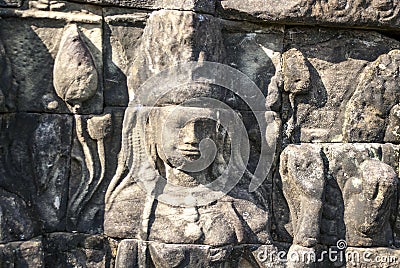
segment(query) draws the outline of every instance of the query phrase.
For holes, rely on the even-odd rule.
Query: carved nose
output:
[[[198,145],[198,141],[195,135],[188,135],[184,137],[183,142],[185,144],[192,145],[194,146]]]
[[[198,142],[198,138],[196,134],[195,124],[191,123],[187,125],[186,125],[183,131],[184,131],[183,136],[183,143],[193,145],[197,145],[199,141]]]

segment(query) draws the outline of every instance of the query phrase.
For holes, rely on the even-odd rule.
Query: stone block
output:
[[[5,50],[9,59],[10,65],[15,82],[12,89],[18,93],[18,100],[16,106],[19,111],[32,112],[65,113],[71,113],[72,109],[65,101],[56,94],[54,86],[55,81],[77,81],[79,74],[75,73],[68,69],[61,68],[54,78],[53,70],[55,66],[55,62],[58,54],[59,62],[69,62],[71,65],[75,60],[77,66],[82,59],[77,50],[68,52],[65,47],[60,50],[61,42],[62,38],[68,27],[65,27],[66,22],[62,20],[51,20],[45,19],[39,20],[35,18],[21,20],[11,17],[6,17],[0,21],[0,37],[3,42]],[[102,63],[102,29],[100,24],[93,24],[77,22],[80,39],[82,40],[76,48],[83,47],[93,60],[94,68],[93,70],[97,75],[95,91],[92,95],[90,99],[85,99],[81,107],[80,113],[99,113],[103,110]]]
[[[0,244],[0,267],[44,267],[44,253],[41,238],[38,238],[27,241],[15,242],[4,244]]]
[[[280,175],[274,181],[273,212],[277,233],[276,239],[282,241],[289,240],[288,233],[294,235],[299,230],[293,224],[293,217],[286,216],[290,210],[292,200],[288,200],[292,191],[301,189],[302,183],[310,176],[300,176],[300,172],[316,172],[315,168],[301,164],[307,159],[301,160],[305,157],[304,153],[296,154],[299,150],[304,152],[304,147],[310,147],[320,153],[314,155],[313,159],[306,160],[312,163],[322,162],[322,167],[318,173],[322,180],[326,181],[323,187],[323,197],[320,201],[322,205],[322,215],[320,223],[312,226],[320,226],[319,237],[319,243],[326,245],[335,245],[338,240],[345,239],[350,246],[391,246],[394,242],[394,233],[398,232],[392,220],[396,218],[397,196],[397,176],[399,151],[397,146],[389,144],[303,144],[301,145],[290,145],[284,150],[283,155],[292,155],[295,159],[281,156]],[[299,181],[290,188],[285,178],[289,173],[288,165],[293,165],[297,167],[293,172],[294,179]],[[309,183],[305,189],[312,190],[316,183]],[[306,208],[304,217],[307,217],[310,210]],[[287,198],[282,199],[281,190]],[[309,229],[300,229],[304,233]],[[286,164],[285,160],[290,159]]]
[[[216,0],[180,0],[176,1],[172,0],[120,0],[116,1],[112,0],[79,0],[79,2],[94,4],[112,6],[127,7],[131,8],[146,9],[157,10],[162,9],[181,10],[201,12],[213,14],[215,11]]]
[[[397,103],[398,96],[396,89],[400,79],[393,73],[397,73],[395,65],[398,55],[398,41],[375,32],[347,31],[311,28],[291,28],[286,31],[284,59],[290,57],[294,59],[290,51],[298,50],[295,62],[303,62],[303,69],[309,72],[309,81],[302,81],[304,85],[308,85],[306,90],[293,92],[295,86],[288,83],[284,85],[282,116],[284,127],[284,133],[290,142],[383,142],[385,138],[386,127],[389,123],[389,116],[391,108]],[[289,68],[283,69],[283,76],[293,73]],[[388,135],[386,141],[393,141],[397,140]],[[386,91],[378,91],[385,86]],[[385,69],[383,73],[379,68]],[[390,81],[384,85],[386,80]]]
[[[73,233],[51,233],[44,236],[43,247],[45,252],[44,259],[46,266],[51,267],[86,267],[90,268],[105,267],[111,267],[113,261],[111,255],[111,250],[107,239],[101,236]]]
[[[4,114],[0,116],[1,123],[0,140],[0,186],[6,190],[17,195],[26,203],[37,221],[41,222],[45,231],[65,230],[66,205],[68,196],[65,190],[68,185],[70,166],[71,140],[73,120],[71,116],[63,115],[16,113],[18,114]]]
[[[383,28],[396,29],[399,21],[399,12],[400,6],[397,1],[389,0],[369,0],[365,1],[353,0],[335,0],[321,1],[291,0],[285,1],[285,5],[281,5],[275,0],[264,0],[266,1],[252,0],[239,1],[233,0],[222,0],[219,5],[217,11],[220,15],[226,18],[275,22],[275,23],[315,25],[316,24],[343,27]]]
[[[106,106],[122,107],[126,107],[129,101],[128,94],[128,89],[127,78],[131,69],[131,65],[137,56],[137,51],[143,32],[149,14],[142,11],[138,11],[131,14],[126,14],[126,10],[114,8],[104,8],[105,18],[103,41],[104,59],[104,97]]]

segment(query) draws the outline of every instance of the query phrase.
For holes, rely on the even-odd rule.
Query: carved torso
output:
[[[245,199],[228,196],[224,198],[206,206],[186,208],[180,207],[174,207],[170,205],[155,201],[153,205],[153,212],[150,218],[148,237],[149,240],[171,244],[201,244],[215,246],[257,243],[264,244],[269,242],[269,228],[268,213],[265,208],[256,205],[256,200],[248,197]],[[105,230],[107,234],[116,237],[120,237],[139,238],[143,222],[143,207],[145,207],[145,193],[138,185],[134,184],[122,191],[117,197],[106,215],[106,226],[114,226],[109,230]],[[129,211],[121,210],[122,206],[131,208]],[[115,226],[118,226],[118,232],[115,232]]]

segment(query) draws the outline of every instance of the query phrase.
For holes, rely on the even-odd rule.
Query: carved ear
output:
[[[56,57],[53,73],[54,77],[54,87],[57,94],[60,98],[72,105],[79,104],[93,97],[97,90],[98,82],[98,74],[92,57],[86,45],[82,40],[77,25],[71,24],[66,27],[63,35],[58,53]]]

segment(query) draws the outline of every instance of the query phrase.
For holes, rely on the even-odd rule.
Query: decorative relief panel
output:
[[[0,267],[371,267],[398,267],[400,262],[399,167],[399,74],[400,48],[398,27],[400,5],[391,0],[334,0],[248,1],[147,0],[11,1],[0,1]]]

